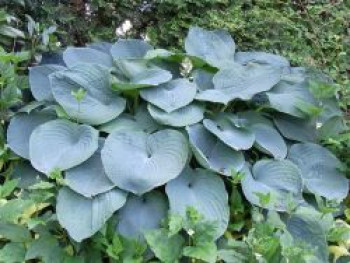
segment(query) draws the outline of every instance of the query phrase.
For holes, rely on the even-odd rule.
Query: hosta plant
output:
[[[177,53],[155,48],[141,40],[119,40],[115,43],[98,43],[83,47],[68,47],[60,58],[29,68],[30,89],[34,100],[12,117],[7,130],[7,142],[12,151],[24,159],[20,164],[28,171],[18,178],[30,184],[38,177],[58,180],[61,186],[55,207],[58,221],[74,241],[82,242],[102,230],[107,221],[116,220],[115,232],[125,237],[148,243],[155,256],[166,262],[174,262],[182,255],[210,262],[226,258],[225,249],[218,251],[212,244],[201,249],[181,248],[183,242],[181,228],[191,236],[192,230],[181,224],[176,231],[162,227],[168,215],[175,215],[184,220],[188,217],[188,209],[194,208],[206,221],[215,225],[209,240],[221,242],[235,211],[230,211],[229,196],[243,194],[245,200],[261,209],[262,216],[273,213],[283,227],[284,243],[291,247],[294,241],[308,244],[313,249],[315,262],[327,262],[326,226],[315,220],[323,213],[315,201],[341,203],[348,194],[349,182],[342,172],[341,162],[328,150],[319,144],[323,139],[342,132],[344,128],[341,112],[337,105],[336,91],[331,80],[322,74],[306,69],[291,66],[288,60],[278,55],[261,52],[238,52],[231,36],[223,30],[209,31],[193,26],[185,41],[185,53]],[[160,237],[163,245],[175,245],[179,255],[164,255],[165,251],[155,245]]]

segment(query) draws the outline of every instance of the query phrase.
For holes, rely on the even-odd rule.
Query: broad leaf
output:
[[[104,148],[102,150],[102,161],[107,175],[119,188],[138,194],[142,194],[151,190],[156,187],[160,186],[179,175],[184,167],[188,156],[188,145],[185,137],[178,131],[167,129],[169,130],[162,130],[152,134],[148,134],[144,132],[136,131],[118,131],[111,134],[107,137]]]
[[[241,126],[235,122],[233,115],[225,114],[219,114],[214,120],[208,119],[203,119],[203,124],[206,129],[213,134],[224,143],[230,147],[236,150],[246,150],[251,148],[255,140],[255,136],[253,132],[249,129]]]
[[[269,65],[277,67],[290,67],[290,63],[289,62],[286,58],[279,55],[263,52],[256,52],[252,51],[254,52],[236,52],[235,57],[235,62],[245,65],[249,63],[256,63],[264,65]]]
[[[154,191],[141,196],[131,196],[127,201],[124,207],[118,212],[117,216],[119,220],[117,227],[117,231],[122,235],[128,238],[133,238],[139,240],[144,240],[144,233],[148,230],[160,228],[162,220],[166,218],[167,213],[168,209],[168,203],[165,196],[161,192]]]
[[[220,67],[225,66],[226,62],[234,61],[235,43],[228,32],[223,30],[216,30],[212,31],[204,30],[198,27],[191,27],[185,40],[185,49],[188,54],[194,56],[198,57],[202,59],[211,65],[216,67]]]
[[[125,192],[115,188],[105,193],[96,196],[92,198],[87,198],[78,194],[66,187],[60,189],[57,199],[57,203],[56,207],[57,217],[61,225],[67,230],[69,234],[75,241],[79,242],[91,236],[101,229],[106,222],[113,214],[117,210],[125,204],[127,195]]]
[[[303,144],[296,144],[291,147],[288,158],[298,166],[301,171],[301,174],[305,183],[306,190],[307,190],[313,193],[331,200],[333,199],[342,200],[347,196],[349,189],[349,181],[339,170],[341,167],[341,162],[328,150],[320,145],[309,143],[305,143]]]
[[[196,95],[196,87],[197,86],[185,79],[176,79],[166,83],[153,87],[141,90],[140,94],[143,99],[147,101],[168,113],[172,112],[191,103]]]
[[[31,186],[38,183],[43,180],[45,179],[44,175],[39,172],[32,167],[30,163],[26,162],[15,163],[17,164],[14,167],[13,174],[12,172],[11,178],[16,179],[18,179],[18,187],[22,188],[23,189],[27,189]]]
[[[213,78],[214,74],[209,72],[202,69],[198,69],[193,71],[193,79],[198,88],[199,91],[209,90],[214,89]]]
[[[158,67],[151,63],[147,61],[143,60],[139,60],[120,60],[116,61],[118,71],[114,82],[112,88],[116,90],[130,90],[143,88],[153,86],[155,86],[168,81],[172,78],[172,74],[168,71]]]
[[[168,236],[168,232],[164,229],[159,229],[147,232],[146,231],[145,237],[148,244],[154,253],[157,258],[163,262],[167,263],[171,263],[176,262],[181,258],[182,253],[182,249],[184,245],[185,241],[183,237],[179,235]]]
[[[29,139],[34,129],[42,124],[55,119],[55,116],[50,112],[34,112],[34,111],[29,114],[23,113],[16,114],[11,120],[7,132],[7,142],[11,150],[20,156],[24,158],[29,159]]]
[[[155,120],[161,124],[176,127],[182,127],[194,124],[199,122],[203,119],[204,115],[204,108],[198,104],[195,103],[188,105],[177,110],[168,113],[148,103],[148,110],[150,114]]]
[[[293,238],[295,243],[300,243],[309,248],[318,259],[320,263],[325,263],[329,262],[329,252],[327,243],[326,238],[326,234],[321,222],[323,221],[323,215],[309,208],[300,208],[294,213],[290,216],[286,223],[287,229]]]
[[[136,131],[143,131],[149,133],[156,131],[160,126],[150,115],[145,104],[141,104],[137,110],[134,116],[129,114],[122,114],[115,119],[100,126],[99,129],[107,133],[111,133],[115,131],[131,130]]]
[[[315,100],[306,86],[306,82],[296,83],[291,83],[286,81],[282,81],[272,89],[266,93],[271,107],[280,112],[285,113],[291,115],[295,117],[302,118],[308,117],[308,114],[302,109],[308,105],[311,107],[316,107],[316,103]]]
[[[273,156],[276,159],[283,159],[286,157],[287,153],[287,146],[281,135],[276,130],[276,129],[268,125],[259,123],[261,124],[255,124],[251,126],[251,128],[255,135],[255,143],[258,148],[264,152],[268,154]]]
[[[191,168],[186,168],[179,177],[169,182],[166,186],[166,192],[168,196],[170,204],[170,210],[172,213],[179,214],[185,217],[187,208],[192,207],[198,211],[198,213],[202,215],[206,221],[214,221],[217,227],[216,238],[220,237],[225,231],[228,225],[229,218],[228,195],[226,191],[224,183],[220,177],[208,171],[201,169],[192,170]]]
[[[269,120],[266,116],[260,113],[252,111],[246,111],[237,113],[236,118],[236,123],[240,124],[241,126],[245,126],[251,130],[255,135],[255,146],[262,151],[272,156],[277,159],[284,159],[287,154],[287,146],[283,138],[279,133],[273,126],[273,122]]]
[[[104,140],[100,138],[99,143],[99,147],[97,151],[86,161],[79,165],[66,171],[66,183],[71,189],[80,194],[86,197],[91,197],[96,195],[107,191],[112,189],[115,185],[111,182],[105,173],[101,158],[101,150],[104,144]]]
[[[302,199],[302,179],[298,167],[291,162],[286,160],[263,160],[256,162],[251,173],[249,168],[245,167],[243,171],[244,172],[244,176],[241,182],[242,186],[243,192],[248,201],[255,205],[263,207],[268,209],[280,211],[286,211],[298,205]],[[264,196],[268,199],[266,202],[262,199]]]
[[[98,65],[79,64],[69,69],[55,73],[50,76],[53,94],[58,103],[62,106],[69,116],[85,123],[95,125],[105,123],[115,118],[124,111],[126,104],[126,100],[120,97],[110,89],[111,85],[110,74],[108,69],[102,66]],[[82,89],[85,93],[83,97],[79,100],[73,96],[73,93],[78,91]]]
[[[191,146],[194,154],[198,162],[204,167],[211,170],[226,176],[231,176],[232,173],[240,171],[244,165],[244,157],[242,153],[234,150],[223,143],[213,135],[204,128],[202,124],[196,124],[186,128],[188,133]]]
[[[224,68],[214,75],[213,79],[214,89],[208,89],[201,91],[197,94],[196,99],[206,101],[227,104],[234,99],[249,100],[255,95],[262,92],[270,90],[273,86],[279,82],[281,73],[281,69],[276,67],[268,66],[263,66],[256,64],[251,64],[244,66],[233,62],[229,67]]]
[[[110,49],[111,51],[112,44],[107,42],[94,42],[96,43],[87,44],[87,47],[103,52],[107,54],[110,54]]]
[[[35,129],[30,137],[29,143],[30,147],[30,159],[34,168],[48,175],[55,170],[66,170],[80,164],[88,159],[98,148],[98,131],[87,125],[79,125],[66,120],[54,120],[41,125]]]
[[[54,72],[66,69],[65,67],[57,65],[41,65],[43,66],[38,66],[29,68],[29,82],[31,91],[34,98],[38,101],[54,101],[54,98],[52,94],[50,81],[49,79],[49,75]]]
[[[193,246],[188,246],[184,248],[183,252],[184,256],[197,259],[206,262],[210,263],[214,263],[217,262],[217,248],[215,243],[213,242],[203,242]]]
[[[111,47],[110,52],[111,54],[115,60],[126,59],[136,59],[143,58],[146,54],[148,51],[153,49],[153,47],[146,42],[142,40],[138,39],[120,39]]]
[[[275,124],[284,137],[291,140],[303,142],[311,142],[315,141],[316,137],[316,124],[313,120],[307,119],[302,119],[291,116],[284,114],[279,114],[274,116],[274,120]]]
[[[68,67],[72,67],[76,65],[81,63],[98,64],[108,67],[112,67],[113,65],[113,61],[112,56],[101,51],[92,48],[78,47],[68,47],[63,53],[63,59],[65,63]]]

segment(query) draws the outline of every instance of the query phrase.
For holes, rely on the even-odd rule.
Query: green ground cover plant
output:
[[[344,166],[338,158],[321,144],[326,138],[341,136],[346,130],[343,113],[338,104],[338,87],[326,74],[311,69],[291,66],[289,60],[279,55],[258,51],[241,51],[227,31],[191,27],[184,42],[185,53],[155,48],[148,43],[138,39],[121,39],[114,43],[94,43],[84,47],[67,47],[61,56],[45,56],[42,63],[29,69],[29,88],[33,98],[20,107],[14,109],[6,133],[6,153],[12,156],[12,167],[0,189],[0,232],[1,240],[0,261],[9,262],[36,260],[47,262],[171,262],[343,262],[348,261],[350,228],[347,223],[349,214],[344,205],[349,189]]]

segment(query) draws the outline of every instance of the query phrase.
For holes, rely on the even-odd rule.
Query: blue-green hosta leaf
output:
[[[227,61],[233,61],[235,52],[235,45],[234,41],[228,32],[223,30],[218,30],[210,31],[202,29],[198,27],[191,27],[185,40],[185,49],[188,54],[194,56],[198,57],[204,60],[211,65],[216,67],[220,67],[225,65]]]
[[[216,238],[220,237],[225,231],[228,225],[229,218],[228,195],[224,183],[220,177],[211,172],[200,168],[193,170],[190,168],[185,168],[179,177],[169,182],[166,186],[166,192],[168,196],[170,204],[170,211],[175,214],[178,214],[185,217],[187,208],[192,207],[196,209],[204,218],[204,220],[216,222],[217,227]]]
[[[208,89],[201,91],[197,94],[196,99],[200,100],[220,103],[227,104],[234,99],[249,100],[255,95],[262,92],[270,90],[273,86],[279,82],[281,75],[281,69],[276,67],[268,66],[263,66],[256,64],[251,64],[244,66],[233,62],[230,67],[224,68],[213,76],[214,89]]]
[[[268,125],[260,123],[251,126],[251,128],[255,135],[255,143],[257,147],[258,148],[264,152],[271,155],[276,159],[283,159],[286,157],[287,153],[287,146],[284,140],[281,135],[280,135],[276,129]]]
[[[107,54],[110,54],[111,46],[112,48],[112,43],[104,42],[94,42],[96,43],[87,44],[87,47],[103,52]]]
[[[256,162],[251,173],[249,167],[243,168],[244,176],[241,182],[243,192],[248,201],[255,205],[274,210],[281,211],[287,211],[289,208],[299,204],[302,198],[302,180],[300,172],[297,166],[288,160],[263,160]],[[261,202],[261,196],[269,196],[269,202]]]
[[[286,58],[282,56],[264,52],[236,52],[235,57],[235,61],[238,63],[245,65],[251,62],[260,64],[264,65],[265,64],[277,67],[290,67],[290,63],[289,62]]]
[[[316,124],[313,120],[307,119],[302,119],[286,115],[284,114],[274,115],[274,120],[275,124],[283,136],[288,139],[296,141],[305,142],[311,142],[315,141],[316,137]]]
[[[194,154],[198,162],[204,167],[211,170],[216,172],[227,176],[231,176],[233,172],[239,171],[243,168],[245,161],[242,152],[238,152],[227,146],[218,139],[204,128],[202,124],[196,124],[186,128],[189,136],[189,140]]]
[[[7,142],[11,150],[20,156],[24,158],[29,159],[29,139],[34,129],[40,125],[55,119],[54,115],[48,112],[36,112],[34,111],[29,114],[23,113],[16,114],[11,120],[7,132]]]
[[[267,125],[273,127],[273,123],[269,118],[268,120],[267,116],[260,112],[250,111],[243,111],[245,112],[240,112],[236,113],[237,118],[236,122],[242,126],[246,126],[247,127],[257,124],[262,124]]]
[[[111,121],[100,126],[99,129],[107,133],[111,133],[114,131],[130,130],[137,131],[143,131],[149,133],[156,131],[160,126],[151,116],[148,111],[146,104],[141,104],[138,108],[134,116],[129,114],[124,113],[119,116],[115,119]]]
[[[25,162],[16,163],[14,167],[13,172],[11,176],[12,179],[18,179],[18,187],[22,188],[23,189],[27,189],[31,186],[43,180],[44,180],[44,175],[39,172],[32,167],[30,163]]]
[[[53,94],[58,103],[62,106],[69,116],[78,120],[84,123],[95,125],[105,123],[117,117],[125,109],[126,103],[125,99],[120,97],[110,89],[111,85],[109,70],[103,66],[90,64],[79,64],[69,69],[55,73],[50,76],[51,80]],[[85,94],[80,102],[72,94],[72,92],[76,92],[80,89],[84,90]]]
[[[199,90],[201,91],[214,89],[213,78],[214,74],[209,72],[202,69],[198,69],[193,71],[193,79]]]
[[[115,119],[100,126],[99,129],[100,130],[107,133],[111,133],[115,131],[124,131],[128,130],[135,131],[143,131],[144,129],[136,120],[134,116],[131,115],[126,113],[123,113]]]
[[[104,140],[100,138],[99,143],[99,147],[97,151],[86,161],[81,164],[66,171],[65,175],[66,183],[71,189],[80,194],[86,197],[90,197],[106,192],[111,189],[115,186],[109,179],[105,173],[101,158],[101,150],[104,144]]]
[[[164,83],[172,79],[172,74],[168,71],[158,67],[151,63],[145,60],[136,60],[120,60],[116,61],[117,66],[119,71],[113,84],[112,88],[116,90],[128,90],[137,89],[154,86]]]
[[[308,116],[302,109],[304,105],[308,105],[312,107],[316,107],[315,100],[310,92],[307,88],[305,82],[300,83],[292,84],[286,81],[282,81],[272,89],[266,93],[271,107],[280,112],[284,113],[300,118],[304,118]]]
[[[255,136],[253,132],[249,129],[244,127],[240,127],[236,125],[232,119],[232,115],[225,114],[221,114],[215,120],[205,119],[203,120],[203,124],[206,129],[220,139],[224,143],[230,147],[236,150],[246,150],[252,147],[255,140]]]
[[[304,143],[302,144],[296,144],[291,147],[288,158],[298,166],[301,171],[302,176],[305,183],[306,190],[307,190],[313,193],[331,200],[333,199],[342,200],[347,196],[349,189],[349,181],[339,170],[341,167],[341,162],[328,150],[320,145],[309,143]]]
[[[101,51],[92,48],[80,47],[68,47],[63,53],[63,59],[65,63],[68,67],[72,67],[76,65],[81,63],[98,64],[105,66],[109,68],[113,66],[113,61],[112,56]]]
[[[172,112],[191,103],[196,95],[196,85],[190,82],[186,79],[175,79],[157,86],[141,90],[140,94],[143,99],[147,101],[168,113]]]
[[[164,184],[170,180],[176,177],[180,174],[186,163],[188,155],[188,144],[186,138],[178,131],[168,129],[162,130],[152,134],[148,134],[144,132],[136,131],[121,131],[114,132],[107,137],[104,148],[102,150],[102,161],[107,175],[119,188],[138,194],[142,194]]]
[[[113,57],[115,60],[126,59],[134,59],[143,58],[149,50],[152,50],[153,48],[151,45],[144,41],[140,39],[119,39],[111,48],[110,52]]]
[[[98,131],[87,125],[79,125],[66,120],[53,120],[39,126],[31,134],[29,142],[30,158],[32,164],[34,168],[48,175],[51,172],[57,169],[63,171],[78,165],[87,160],[98,148]]]
[[[29,68],[29,82],[31,91],[34,98],[38,101],[54,101],[54,98],[52,94],[50,81],[49,79],[49,75],[54,72],[66,69],[65,67],[57,65],[41,65],[43,66],[38,66]]]
[[[92,198],[87,198],[76,193],[67,187],[64,187],[60,189],[57,199],[56,211],[58,220],[62,227],[67,230],[71,238],[78,242],[90,237],[103,227],[106,222],[113,214],[116,211],[124,205],[126,201],[127,193],[116,188]]]
[[[327,243],[326,238],[326,233],[322,225],[323,215],[310,208],[300,208],[289,217],[286,223],[287,229],[293,238],[295,243],[301,243],[309,248],[318,259],[320,263],[325,263],[329,262],[329,252]]]
[[[139,240],[144,240],[144,231],[160,228],[161,224],[161,221],[165,219],[168,211],[168,202],[165,196],[161,193],[157,191],[153,191],[140,196],[131,196],[127,201],[124,207],[118,211],[117,217],[119,220],[116,231],[122,235],[128,238],[133,238]]]
[[[148,104],[148,110],[151,116],[158,122],[162,124],[171,126],[176,127],[182,127],[194,124],[200,122],[204,117],[204,108],[198,104],[194,103],[189,105],[188,105],[172,112],[168,113],[156,107],[151,104]]]
[[[240,112],[236,114],[236,123],[240,124],[241,126],[246,127],[253,131],[255,135],[255,146],[262,151],[273,156],[274,158],[279,159],[284,159],[287,154],[287,146],[284,140],[277,130],[273,127],[273,122],[266,117],[262,114],[258,112],[250,111],[246,111],[244,112]]]

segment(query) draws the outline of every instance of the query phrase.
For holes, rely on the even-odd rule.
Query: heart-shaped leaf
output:
[[[277,55],[269,53],[263,52],[236,52],[235,55],[235,62],[245,65],[252,62],[264,65],[269,65],[277,67],[290,67],[290,64],[288,60],[284,57]]]
[[[185,79],[175,79],[163,84],[153,87],[141,90],[140,94],[143,99],[147,101],[168,113],[172,112],[191,103],[196,95],[196,85],[192,83]]]
[[[104,140],[100,138],[99,143],[99,147],[97,151],[86,161],[81,164],[70,169],[66,171],[65,175],[66,183],[71,189],[80,194],[86,197],[90,197],[106,192],[111,189],[115,186],[109,179],[105,173],[101,158],[101,150],[104,144]]]
[[[66,69],[65,67],[58,65],[41,65],[43,66],[38,66],[29,68],[29,82],[31,91],[34,98],[38,101],[54,101],[54,98],[52,94],[50,81],[49,79],[49,75],[54,72]]]
[[[151,116],[158,122],[162,124],[171,126],[176,127],[182,127],[194,124],[199,122],[203,119],[204,115],[204,108],[198,104],[194,103],[181,108],[170,113],[168,113],[148,103],[148,110]]]
[[[234,61],[235,45],[234,41],[228,32],[223,30],[216,30],[212,31],[204,30],[198,27],[191,27],[185,40],[185,49],[188,54],[194,56],[198,57],[204,60],[211,65],[217,67],[221,67],[225,65],[227,61]]]
[[[283,159],[286,157],[287,153],[287,146],[285,142],[282,137],[275,128],[274,128],[269,125],[259,123],[251,126],[251,128],[255,135],[255,143],[258,148],[277,159]]]
[[[127,90],[138,89],[153,86],[155,86],[168,81],[172,78],[172,74],[168,71],[158,67],[151,63],[145,60],[139,60],[136,59],[132,60],[120,60],[116,61],[117,66],[119,71],[113,84],[112,88],[116,90]]]
[[[240,171],[243,167],[245,162],[242,152],[238,152],[227,146],[218,139],[204,128],[202,124],[196,124],[186,128],[188,133],[191,146],[194,154],[198,162],[204,167],[211,170],[226,176],[231,176],[232,173]]]
[[[111,47],[110,51],[113,58],[117,60],[124,59],[134,59],[143,58],[146,54],[148,51],[153,49],[153,47],[146,42],[142,40],[138,39],[120,39]]]
[[[279,133],[273,126],[273,122],[269,120],[266,116],[260,113],[252,111],[246,111],[244,112],[240,112],[236,114],[236,123],[242,126],[250,129],[254,133],[255,137],[255,146],[262,151],[272,156],[277,159],[284,159],[287,154],[287,146],[283,138]]]
[[[138,131],[143,131],[149,133],[156,131],[160,126],[150,115],[145,104],[141,104],[138,109],[134,116],[129,114],[122,114],[115,119],[111,121],[100,126],[99,129],[107,133],[111,133],[115,131],[129,130]]]
[[[255,205],[272,210],[285,211],[298,205],[301,203],[302,197],[302,179],[298,167],[288,160],[262,160],[255,163],[252,173],[248,167],[243,168],[244,176],[241,182],[243,192],[248,201]]]
[[[328,150],[320,145],[309,143],[305,143],[301,144],[296,144],[291,147],[288,158],[298,166],[301,171],[301,174],[305,183],[306,190],[331,200],[333,199],[342,200],[347,196],[349,189],[349,181],[339,170],[341,166],[341,162]]]
[[[113,67],[113,60],[111,55],[93,48],[77,47],[68,47],[63,53],[63,59],[65,63],[68,67],[72,67],[76,65],[81,63],[98,64],[108,67],[108,68]]]
[[[10,149],[20,156],[24,158],[29,159],[29,139],[34,129],[40,125],[52,120],[56,118],[51,112],[40,112],[32,111],[30,114],[22,113],[17,114],[12,118],[8,127],[7,134],[7,142]]]
[[[188,155],[188,144],[186,139],[179,131],[169,130],[162,130],[152,134],[148,134],[144,132],[136,131],[114,132],[107,137],[104,148],[102,150],[102,160],[106,173],[111,180],[120,188],[140,195],[166,183],[180,174],[186,163]]]
[[[224,183],[221,178],[211,172],[200,168],[193,170],[190,168],[186,168],[179,177],[169,182],[166,186],[166,192],[168,196],[170,204],[170,211],[175,214],[178,214],[185,217],[187,208],[192,207],[196,209],[204,218],[205,220],[215,222],[217,227],[216,236],[218,238],[224,233],[228,225],[229,218],[228,195]]]
[[[316,102],[312,95],[308,89],[305,82],[297,83],[291,83],[286,81],[282,81],[272,89],[266,93],[269,101],[270,106],[280,112],[284,113],[300,118],[304,118],[309,115],[302,111],[303,106],[309,105],[311,107],[316,107]]]
[[[117,217],[119,220],[117,227],[117,232],[125,237],[139,240],[144,240],[144,233],[145,231],[159,228],[161,225],[161,221],[166,218],[168,210],[168,202],[165,196],[161,193],[156,191],[152,191],[141,196],[131,196],[127,201],[124,207],[118,211]]]
[[[222,114],[213,120],[207,119],[203,119],[203,124],[206,129],[213,134],[224,143],[230,147],[236,150],[246,150],[251,148],[255,140],[255,135],[250,129],[236,125],[233,119],[234,116],[226,114]]]
[[[216,74],[214,75],[213,80],[215,90],[225,95],[225,104],[234,99],[249,100],[255,95],[262,92],[270,90],[273,86],[279,82],[281,77],[281,69],[276,67],[268,66],[263,66],[256,64],[250,64],[246,66],[243,66],[239,64],[234,64],[229,67],[222,69]]]
[[[39,126],[31,134],[29,142],[30,158],[33,167],[42,172],[48,175],[51,172],[57,169],[63,171],[78,165],[87,160],[98,148],[98,131],[87,125],[79,125],[66,120],[53,120]]]
[[[311,142],[315,141],[316,137],[316,124],[313,120],[307,119],[302,119],[291,116],[284,114],[274,115],[274,120],[275,124],[284,137],[291,140],[303,142]]]
[[[71,238],[78,242],[90,237],[103,227],[106,222],[113,214],[116,211],[124,205],[126,201],[127,193],[116,188],[92,198],[87,198],[76,193],[67,187],[64,187],[60,189],[57,199],[56,211],[58,220],[62,227],[64,227],[68,232]]]
[[[111,86],[109,70],[103,66],[90,64],[79,64],[69,69],[55,73],[50,76],[51,80],[53,94],[58,103],[62,106],[69,116],[78,120],[84,123],[95,125],[105,123],[115,118],[124,111],[126,104],[126,100],[120,97],[110,89]],[[77,92],[82,89],[85,93],[81,99],[75,98],[73,92]]]

